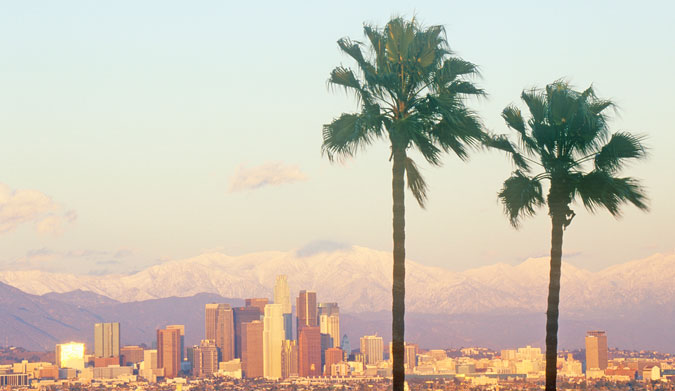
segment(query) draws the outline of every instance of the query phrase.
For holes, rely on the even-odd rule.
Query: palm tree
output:
[[[409,150],[417,150],[430,165],[439,166],[442,152],[454,152],[462,161],[467,158],[469,149],[483,144],[489,138],[476,114],[465,106],[466,97],[483,96],[484,92],[469,80],[478,74],[477,66],[452,55],[442,26],[421,27],[414,19],[410,21],[395,17],[382,28],[365,25],[364,32],[369,44],[345,38],[338,40],[338,47],[356,62],[355,70],[340,65],[331,72],[328,84],[355,95],[360,111],[355,113],[344,113],[323,127],[323,139],[322,152],[331,160],[349,158],[378,139],[388,139],[390,144],[392,167],[393,229],[393,288],[392,321],[393,391],[402,391],[404,382],[405,244],[405,217],[404,190],[406,182],[418,204],[424,208],[427,197],[427,186],[415,163],[408,155]]]
[[[616,218],[620,216],[620,207],[626,203],[631,203],[642,210],[647,210],[645,191],[634,178],[616,176],[629,159],[642,159],[647,155],[641,138],[626,132],[609,133],[607,109],[614,106],[612,101],[598,98],[591,86],[583,92],[574,91],[568,83],[560,80],[546,86],[545,90],[535,89],[522,92],[521,98],[529,109],[531,118],[526,123],[519,109],[514,106],[507,106],[501,114],[508,126],[517,132],[519,140],[516,152],[526,164],[518,167],[504,183],[498,195],[513,226],[517,228],[521,218],[535,213],[537,207],[547,204],[552,225],[546,333],[546,391],[556,390],[557,339],[563,232],[570,224],[575,214],[570,207],[571,202],[578,196],[588,211],[594,212],[598,209],[605,209]],[[546,178],[551,184],[545,199],[542,190],[542,182]],[[530,165],[539,166],[543,171],[535,175],[530,174]]]

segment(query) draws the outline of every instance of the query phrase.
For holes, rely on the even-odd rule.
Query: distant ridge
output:
[[[292,297],[301,289],[316,290],[321,301],[338,301],[342,309],[350,312],[381,311],[391,309],[391,253],[354,246],[303,255],[293,252],[259,252],[235,257],[217,253],[210,253],[187,259],[167,262],[130,275],[115,275],[99,276],[60,274],[36,271],[0,271],[0,281],[32,294],[61,293],[82,290],[122,302],[128,302],[170,297],[185,297],[207,292],[226,297],[271,297],[276,274],[288,274]],[[420,313],[463,314],[527,313],[544,311],[548,279],[548,258],[531,258],[518,265],[498,264],[460,272],[453,272],[442,268],[426,266],[407,260],[407,309]],[[598,272],[590,272],[565,263],[563,268],[561,295],[561,310],[574,316],[626,313],[648,309],[675,308],[675,253],[653,255],[647,258],[613,266]]]

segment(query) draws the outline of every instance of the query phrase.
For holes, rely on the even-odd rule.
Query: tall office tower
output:
[[[339,311],[338,303],[320,303],[318,307],[319,325],[320,325],[321,333],[328,334],[333,338],[333,347],[340,347],[340,334]]]
[[[375,365],[383,360],[383,338],[376,335],[372,336],[367,336],[361,337],[360,342],[360,352],[365,356],[365,365]]]
[[[95,348],[94,357],[119,357],[120,353],[120,325],[118,321],[113,323],[96,323],[94,326],[94,334]]]
[[[84,360],[85,344],[81,343],[71,342],[70,343],[60,344],[56,344],[55,350],[56,366],[59,368],[70,368],[84,370]]]
[[[405,357],[404,364],[407,369],[412,369],[416,368],[417,364],[417,360],[418,344],[405,344]]]
[[[157,361],[158,368],[164,368],[164,376],[167,378],[172,378],[177,376],[181,368],[180,355],[180,330],[175,328],[173,329],[157,329]]]
[[[284,339],[284,327],[283,308],[282,304],[269,304],[265,306],[263,334],[263,369],[264,377],[270,379],[277,379],[281,378],[281,350]]]
[[[340,346],[343,351],[345,355],[345,362],[351,354],[351,349],[349,340],[347,334],[344,334],[341,341]]]
[[[235,358],[242,358],[242,336],[243,324],[251,322],[256,320],[260,320],[261,314],[258,307],[237,307],[233,309],[234,327],[234,352]]]
[[[276,282],[274,288],[274,303],[278,304],[282,304],[283,308],[285,339],[289,340],[293,339],[292,326],[292,308],[290,300],[290,293],[286,275],[277,275]]]
[[[301,290],[296,301],[297,325],[296,329],[298,334],[298,341],[301,327],[313,327],[318,326],[316,292]]]
[[[605,370],[608,365],[608,352],[607,337],[605,331],[588,331],[585,338],[586,354],[586,369],[596,369]]]
[[[264,376],[263,367],[263,336],[264,324],[259,320],[253,320],[255,321],[244,323],[242,325],[242,356],[241,360],[243,373],[243,376],[247,378],[256,378]]]
[[[218,371],[218,349],[213,340],[207,340],[202,340],[199,346],[195,346],[192,350],[192,365],[193,375],[199,377],[208,376]]]
[[[299,376],[304,377],[311,377],[321,376],[321,339],[319,326],[304,326],[299,329],[298,347],[299,355]]]
[[[282,344],[281,357],[281,364],[282,378],[287,378],[293,376],[298,376],[298,350],[297,345],[295,340],[284,340]]]
[[[332,347],[326,350],[325,355],[324,376],[331,376],[331,365],[339,363],[343,361],[343,355],[344,355],[343,351],[339,348]]]
[[[264,309],[265,305],[269,304],[269,299],[267,298],[247,298],[249,299],[245,299],[245,306],[248,307],[256,307],[259,309],[261,316],[264,314]]]
[[[214,341],[219,350],[219,358],[221,362],[231,361],[235,356],[234,335],[235,336],[233,311],[229,304],[205,304],[205,339]]]
[[[184,344],[185,334],[185,325],[169,325],[165,327],[167,328],[165,329],[178,329],[180,333],[180,358],[181,362],[184,360],[185,356],[185,348]]]

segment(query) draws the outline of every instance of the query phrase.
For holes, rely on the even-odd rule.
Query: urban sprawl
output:
[[[246,299],[245,306],[232,308],[229,304],[215,303],[205,305],[205,334],[199,345],[184,348],[184,325],[170,325],[158,330],[152,349],[136,346],[120,346],[120,323],[113,322],[93,324],[94,349],[88,353],[83,342],[57,343],[53,362],[26,360],[0,365],[0,387],[52,390],[110,387],[133,390],[207,390],[279,389],[310,390],[339,388],[343,390],[385,390],[391,387],[390,378],[392,373],[390,347],[386,349],[382,337],[375,335],[361,336],[357,350],[352,348],[346,334],[341,336],[338,303],[318,303],[316,292],[301,290],[296,300],[296,317],[293,318],[287,276],[281,275],[276,278],[273,304],[266,298]],[[405,343],[405,368],[408,388],[437,390],[482,389],[540,389],[544,379],[545,358],[540,348],[530,346],[497,352],[479,347],[456,349],[422,349],[415,343]],[[608,349],[607,336],[604,331],[589,331],[585,337],[585,351],[558,352],[558,374],[566,389],[588,389],[589,384],[620,389],[657,389],[672,390],[675,383],[675,356],[653,352],[631,352]],[[15,348],[4,348],[3,355],[10,355]]]

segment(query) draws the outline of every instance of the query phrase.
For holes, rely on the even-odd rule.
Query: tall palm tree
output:
[[[620,216],[620,207],[628,202],[643,210],[647,210],[645,191],[636,179],[616,176],[629,159],[642,159],[647,155],[641,139],[626,132],[609,133],[607,109],[614,107],[611,101],[598,98],[591,87],[582,92],[574,91],[566,81],[556,81],[542,90],[538,89],[523,91],[521,97],[530,111],[530,118],[526,123],[519,109],[514,106],[507,106],[501,114],[508,126],[517,132],[519,140],[516,152],[527,165],[521,165],[504,183],[498,195],[513,226],[517,228],[521,217],[533,215],[538,207],[546,204],[552,224],[546,334],[546,391],[556,390],[557,339],[563,232],[570,224],[575,215],[570,205],[578,196],[588,211],[594,212],[598,209],[605,209],[615,217]],[[542,192],[542,180],[548,180],[551,186],[545,199]],[[535,175],[530,174],[530,165],[539,166],[543,171]]]
[[[393,295],[392,316],[393,391],[402,391],[404,382],[405,244],[405,221],[404,190],[406,182],[418,204],[424,208],[427,197],[427,186],[415,163],[408,155],[409,150],[417,150],[430,165],[439,166],[442,152],[453,152],[461,159],[467,159],[469,148],[482,145],[489,136],[484,130],[477,115],[464,105],[467,97],[483,96],[484,92],[469,80],[478,74],[476,65],[453,56],[449,48],[443,26],[422,27],[413,19],[409,21],[395,17],[382,28],[365,25],[364,31],[368,44],[346,38],[337,41],[339,48],[356,62],[356,69],[338,66],[331,72],[328,84],[355,94],[360,111],[355,113],[344,113],[323,127],[323,140],[322,151],[331,160],[349,158],[378,139],[388,139],[390,144],[392,167],[393,229]]]

